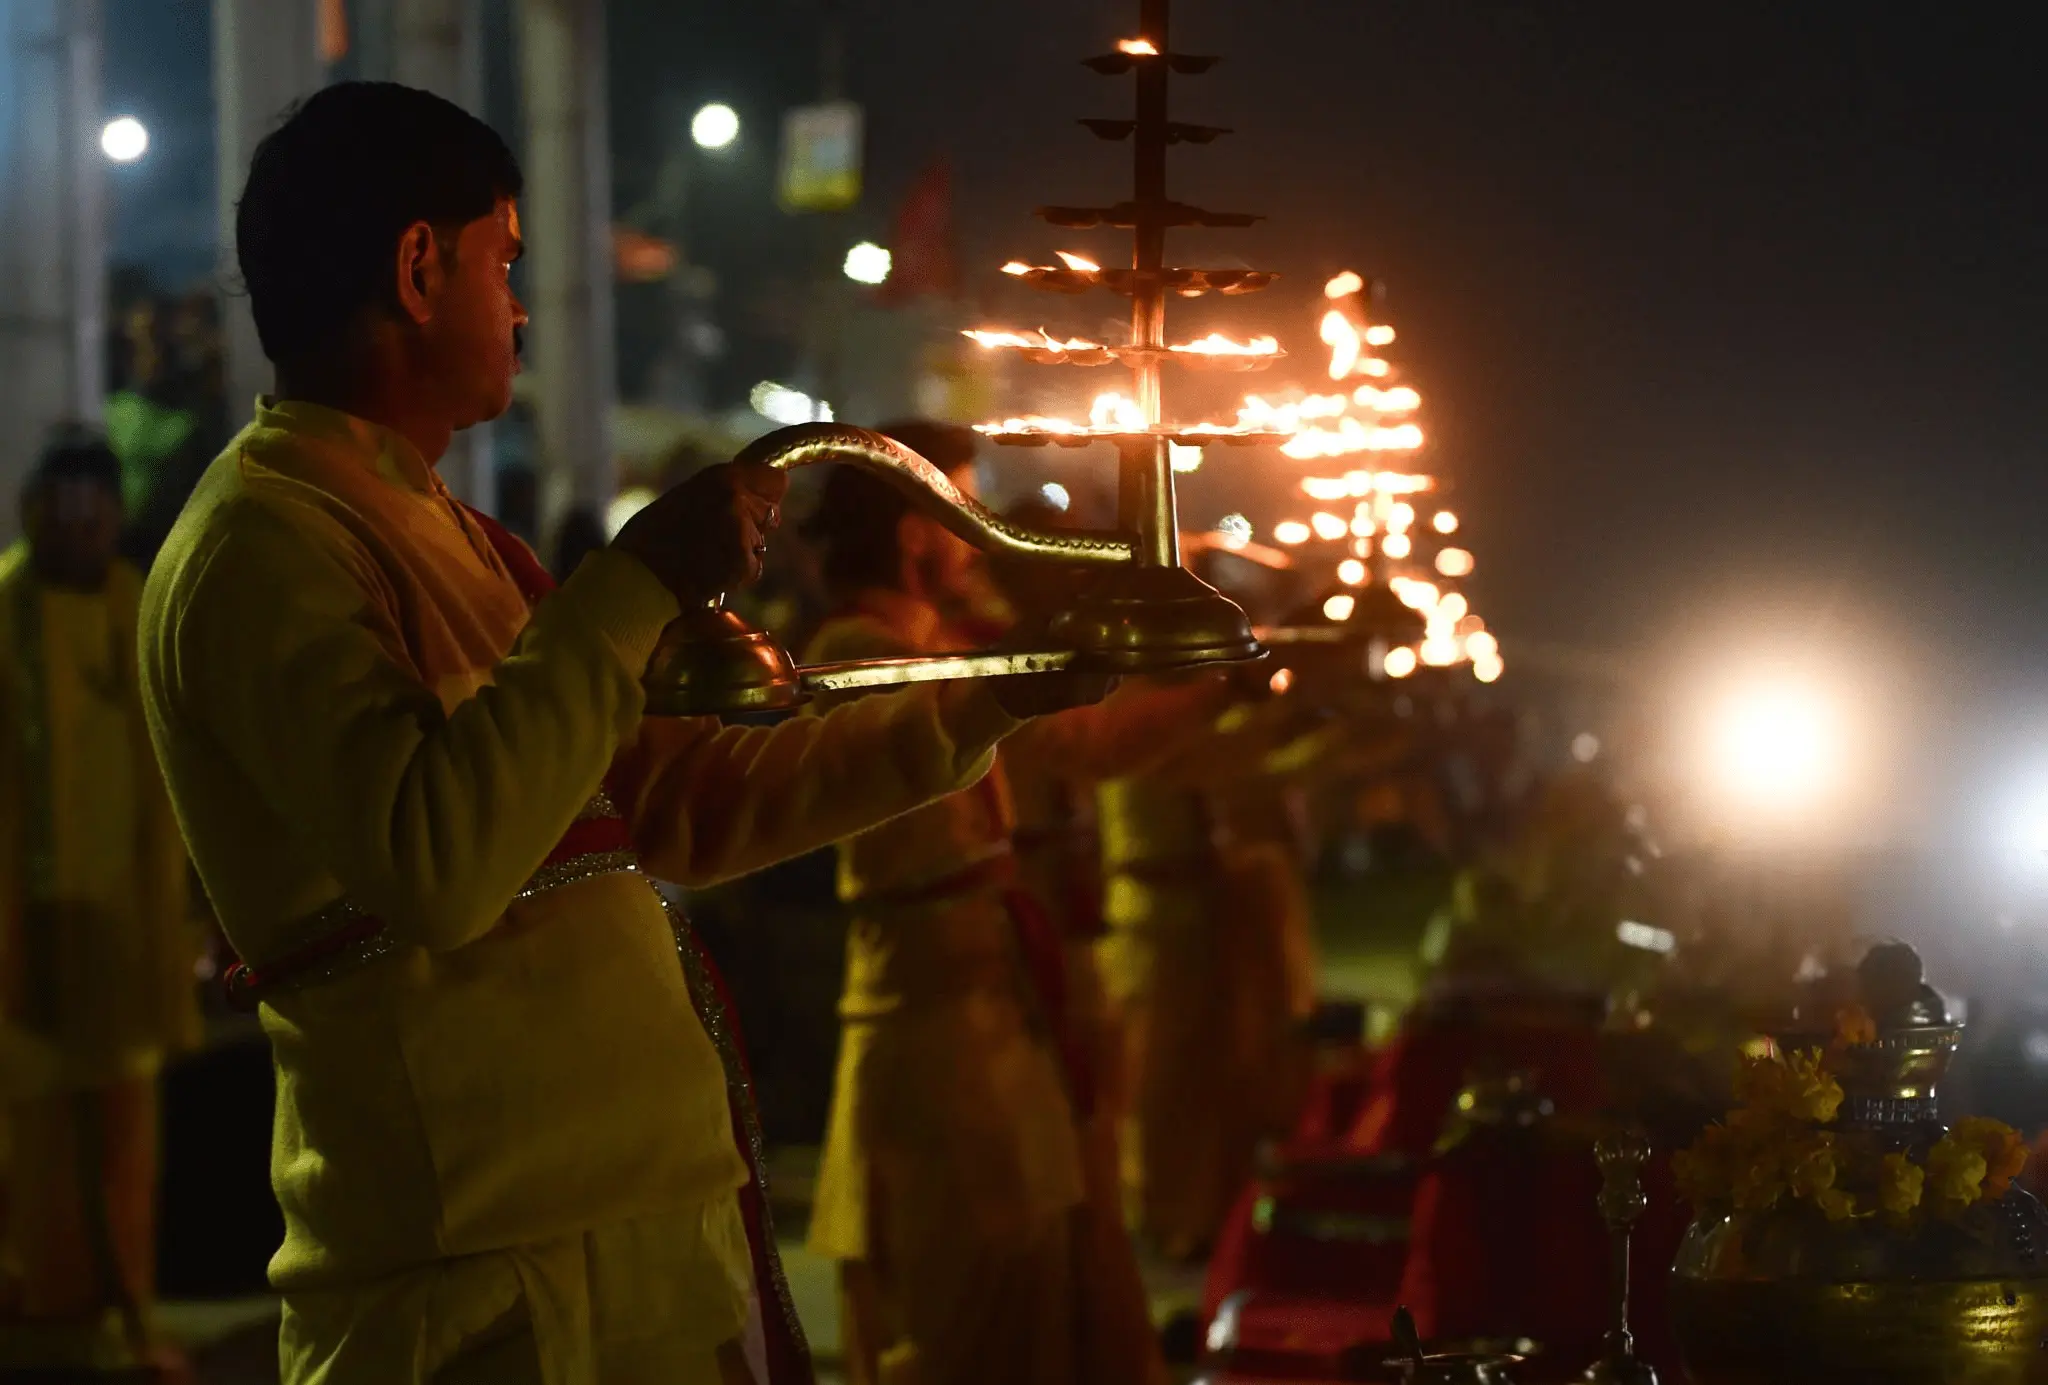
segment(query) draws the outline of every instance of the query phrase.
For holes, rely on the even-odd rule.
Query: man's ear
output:
[[[445,272],[438,240],[431,226],[424,222],[416,222],[405,230],[398,243],[396,266],[396,296],[401,310],[415,325],[423,325],[432,318],[445,278]]]

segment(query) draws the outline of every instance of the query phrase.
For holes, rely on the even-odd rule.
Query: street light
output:
[[[724,103],[714,102],[702,106],[693,116],[690,127],[691,137],[698,147],[708,150],[723,150],[732,145],[740,133],[740,120],[734,109]]]
[[[892,269],[892,256],[889,250],[872,242],[863,241],[850,248],[843,263],[843,272],[849,280],[866,285],[880,285],[888,279]]]
[[[148,149],[149,137],[147,129],[139,120],[131,116],[122,116],[109,121],[103,128],[100,138],[100,145],[106,157],[117,163],[132,163],[140,159]]]

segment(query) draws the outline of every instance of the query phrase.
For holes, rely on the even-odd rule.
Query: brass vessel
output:
[[[2048,1385],[2048,1213],[2034,1197],[2016,1187],[1953,1218],[1932,1219],[1899,1231],[1868,1215],[1836,1224],[1805,1203],[1786,1203],[1766,1211],[1703,1211],[1690,1226],[1674,1267],[1671,1309],[1689,1379],[1703,1385]],[[1830,1060],[1846,1096],[1835,1127],[1920,1159],[1943,1134],[1935,1092],[1962,1036],[1937,994],[1918,980],[1918,958],[1894,944],[1864,959],[1862,997],[1877,1023],[1875,1041],[1835,1050]],[[1889,1004],[1872,1003],[1872,976],[1903,965],[1911,972],[1908,993]],[[1786,1035],[1789,1046],[1812,1047],[1819,1034]]]

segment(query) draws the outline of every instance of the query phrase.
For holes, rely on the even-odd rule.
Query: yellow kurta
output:
[[[0,1328],[0,1367],[135,1366],[152,1347],[156,1157],[155,1076],[167,1054],[196,1043],[199,1023],[193,967],[201,948],[187,911],[186,866],[182,843],[149,748],[136,684],[134,651],[140,576],[117,563],[101,592],[49,589],[35,579],[23,544],[0,558],[0,920],[0,1137],[8,1147],[5,1269],[16,1282],[21,1321]]]
[[[639,677],[676,600],[630,556],[599,551],[531,612],[488,542],[403,438],[329,409],[287,402],[263,407],[202,480],[155,568],[143,601],[142,674],[151,727],[184,832],[223,928],[241,955],[260,964],[295,944],[295,924],[341,895],[383,920],[395,953],[338,979],[268,997],[261,1012],[280,1080],[272,1175],[288,1228],[271,1276],[286,1293],[289,1379],[418,1379],[428,1339],[466,1314],[480,1331],[524,1298],[553,1384],[626,1376],[598,1294],[703,1284],[704,1245],[745,1168],[731,1140],[722,1065],[692,1008],[668,918],[645,880],[617,873],[514,899],[621,755],[639,768],[627,815],[646,870],[681,883],[708,884],[826,844],[978,780],[1014,721],[975,687],[922,690],[764,729],[643,717]],[[664,1295],[675,1332],[731,1333],[736,1304]]]
[[[1082,1198],[1076,1133],[1055,1050],[1029,993],[1008,911],[995,884],[950,891],[930,887],[1008,852],[1012,809],[997,781],[939,802],[840,844],[839,891],[852,907],[842,1046],[811,1232],[814,1251],[874,1267],[893,1344],[875,1343],[883,1380],[913,1379],[924,1385],[1006,1380],[1044,1385],[1096,1378],[1081,1354],[1085,1291],[1077,1284],[1071,1214]],[[808,655],[822,661],[930,652],[946,643],[936,610],[919,600],[871,591],[855,611],[826,622]],[[883,903],[922,890],[931,896],[914,903]]]
[[[1286,721],[1275,703],[1232,710],[1210,733],[1181,740],[1172,764],[1102,786],[1098,796],[1108,934],[1100,948],[1108,990],[1123,1019],[1128,1099],[1122,1148],[1126,1198],[1139,1224],[1173,1255],[1197,1254],[1210,1243],[1251,1171],[1257,1142],[1287,1124],[1305,1078],[1306,1049],[1294,1027],[1312,1002],[1313,960],[1300,867],[1270,840],[1253,840],[1244,829],[1254,825],[1263,836],[1277,808],[1266,771]]]

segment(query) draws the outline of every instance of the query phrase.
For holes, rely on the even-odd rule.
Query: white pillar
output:
[[[481,0],[374,0],[355,9],[358,48],[365,77],[390,80],[432,92],[481,117],[484,105],[484,74]],[[484,512],[496,514],[495,462],[489,424],[458,433],[440,464],[439,472],[457,496]]]
[[[50,426],[69,419],[97,422],[101,416],[107,351],[105,173],[98,137],[101,121],[101,0],[8,0],[0,9],[0,245],[0,483],[0,535],[13,536],[19,524],[15,495]]]
[[[610,420],[616,387],[612,289],[610,172],[607,119],[603,0],[520,0],[518,14],[526,130],[524,225],[532,320],[529,337],[536,376],[541,531],[549,546],[565,513],[578,506],[602,515],[616,488]]]
[[[222,282],[239,289],[234,230],[235,215],[255,146],[277,123],[285,108],[324,85],[325,73],[319,44],[319,0],[213,0],[214,72],[217,118],[218,202]],[[272,389],[272,371],[260,348],[246,296],[238,291],[228,294],[222,304],[228,420],[233,426],[246,417],[256,396]]]

